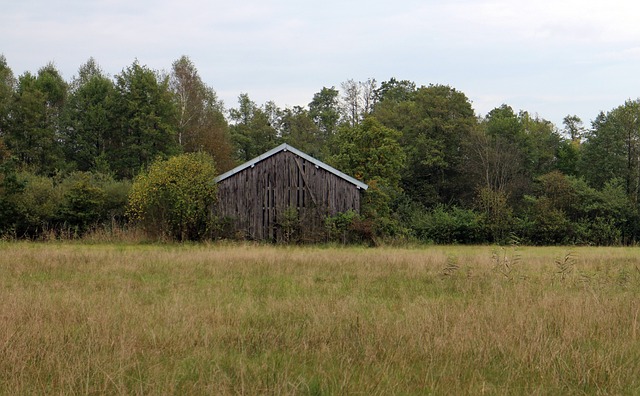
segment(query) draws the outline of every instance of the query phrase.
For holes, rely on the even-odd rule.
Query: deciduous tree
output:
[[[22,165],[27,167],[40,174],[52,174],[55,170],[64,168],[61,146],[61,114],[67,95],[67,85],[53,64],[49,64],[39,70],[37,77],[28,72],[19,77],[18,87],[11,105],[6,137],[6,143],[9,149]]]
[[[4,56],[5,55],[0,54],[0,142],[8,132],[9,115],[16,88],[17,82],[12,71],[8,65]]]
[[[398,141],[400,133],[383,125],[373,117],[366,117],[362,123],[353,127],[344,125],[339,131],[335,141],[339,152],[328,161],[341,170],[356,177],[369,185],[362,210],[365,217],[379,221],[379,227],[392,222],[391,213],[391,204],[393,200],[397,199],[402,190],[400,186],[400,170],[404,166],[405,156]]]
[[[410,84],[403,84],[409,87],[405,95],[391,96],[383,100],[377,105],[373,114],[386,126],[403,132],[400,141],[407,157],[407,163],[402,172],[402,187],[411,198],[428,207],[441,203],[450,203],[460,201],[470,190],[465,179],[465,145],[476,126],[477,121],[469,100],[464,94],[448,86],[434,85],[420,88],[410,93]],[[392,86],[385,91],[390,95]],[[404,97],[409,100],[400,100]]]
[[[337,130],[340,119],[339,96],[339,91],[333,87],[329,88],[323,87],[322,90],[314,94],[313,99],[309,104],[309,115],[319,130],[319,137],[322,148],[323,157],[336,153],[333,147],[330,143]]]
[[[259,107],[251,100],[247,94],[241,94],[239,97],[239,108],[230,110],[230,116],[233,123],[231,126],[231,137],[235,147],[236,157],[239,161],[245,162],[275,147],[280,141],[275,128],[270,122],[269,116],[264,108]]]
[[[176,137],[175,112],[175,103],[169,88],[168,77],[161,77],[145,66],[140,65],[137,61],[116,76],[116,93],[112,111],[115,118],[113,145],[109,151],[110,163],[117,176],[130,178],[159,156],[166,157],[177,153],[181,150]]]
[[[216,200],[217,186],[213,180],[217,173],[212,157],[203,152],[198,153],[187,153],[172,157],[167,160],[157,160],[150,167],[148,171],[140,173],[134,181],[129,198],[128,212],[131,219],[140,223],[150,232],[158,236],[168,236],[182,241],[206,238],[211,230],[212,222],[212,208]]]
[[[323,160],[325,156],[325,149],[324,151],[322,136],[319,129],[310,116],[307,110],[299,106],[282,110],[279,123],[280,134],[283,141],[318,159]]]
[[[195,66],[188,57],[183,56],[173,63],[170,79],[170,86],[173,93],[177,110],[176,114],[177,134],[178,141],[185,152],[205,151],[213,157],[218,170],[223,172],[232,168],[235,163],[232,157],[232,146],[229,135],[229,128],[224,115],[224,107],[222,101],[218,99],[216,92],[203,82]]]

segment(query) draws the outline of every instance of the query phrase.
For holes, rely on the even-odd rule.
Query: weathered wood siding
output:
[[[308,234],[322,231],[325,216],[353,210],[360,212],[361,192],[355,185],[325,170],[289,151],[281,151],[223,180],[218,183],[218,213],[221,217],[231,219],[236,230],[243,232],[247,238],[258,240],[274,240],[278,239],[285,211],[293,207],[298,213],[301,228]]]

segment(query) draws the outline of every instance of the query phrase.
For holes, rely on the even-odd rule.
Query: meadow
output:
[[[409,248],[317,247],[283,247],[245,244],[149,245],[0,242],[0,394],[416,394],[640,394],[640,248],[435,246]]]

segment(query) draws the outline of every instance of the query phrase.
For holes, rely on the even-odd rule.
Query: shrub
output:
[[[411,223],[411,227],[414,231],[415,235],[419,240],[432,242],[440,244],[453,244],[460,243],[464,244],[481,243],[485,241],[487,237],[483,216],[473,210],[456,207],[447,207],[443,205],[438,205],[434,209],[430,210],[414,208]]]
[[[113,224],[121,222],[126,205],[126,198],[131,183],[127,181],[116,181],[109,175],[87,172],[74,172],[65,176],[46,177],[27,172],[21,172],[15,176],[20,189],[11,196],[15,211],[4,227],[4,232],[10,231],[17,237],[37,238],[55,236],[64,234],[71,237],[78,237],[100,224]]]
[[[19,198],[24,189],[24,183],[19,180],[15,172],[14,165],[11,161],[0,162],[0,237],[1,236],[15,232],[16,221],[21,216],[19,204]],[[0,161],[2,160],[2,146],[0,140]]]
[[[348,211],[325,218],[325,225],[329,241],[335,242],[339,242],[343,244],[354,243],[365,243],[374,244],[374,225],[372,221],[363,217],[353,210]]]
[[[140,223],[150,234],[161,237],[166,236],[182,241],[202,239],[210,235],[212,227],[212,210],[216,200],[217,187],[214,181],[216,174],[215,166],[212,157],[205,153],[187,153],[164,160],[156,160],[150,167],[147,172],[143,172],[134,180],[129,197],[128,209],[127,213],[131,220]]]
[[[19,215],[15,220],[15,231],[18,237],[25,237],[32,238],[40,236],[44,232],[53,228],[57,212],[62,198],[60,194],[60,190],[56,188],[51,178],[36,175],[31,173],[23,172],[18,175],[20,181],[24,184],[24,188],[18,199]]]

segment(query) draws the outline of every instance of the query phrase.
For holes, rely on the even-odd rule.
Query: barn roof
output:
[[[368,185],[359,181],[358,180],[343,173],[319,160],[314,158],[291,146],[285,143],[280,145],[269,151],[231,170],[216,177],[214,180],[217,183],[232,176],[237,173],[243,170],[254,166],[259,162],[276,154],[282,151],[289,151],[302,158],[312,163],[317,167],[321,168],[353,184],[360,189],[368,190]]]

